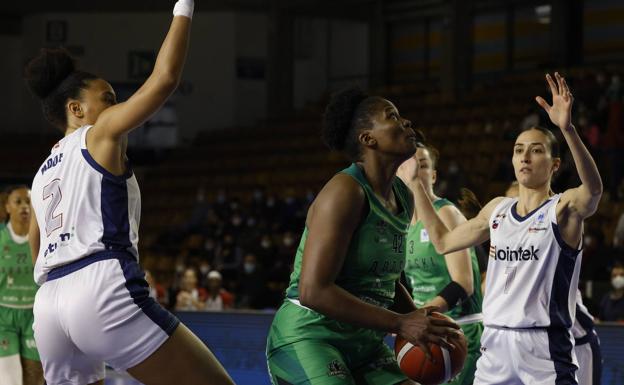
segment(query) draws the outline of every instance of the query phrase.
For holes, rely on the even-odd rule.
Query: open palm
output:
[[[548,74],[546,75],[546,79],[553,97],[553,102],[551,107],[542,97],[538,96],[536,98],[537,103],[547,112],[549,117],[553,124],[554,124],[563,130],[567,129],[571,123],[571,112],[574,99],[564,78],[557,72],[555,72],[555,80]]]

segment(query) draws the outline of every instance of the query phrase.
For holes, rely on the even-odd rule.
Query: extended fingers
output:
[[[558,88],[550,74],[546,74],[546,78],[547,82],[549,85],[551,93],[554,96],[559,94],[559,92]]]

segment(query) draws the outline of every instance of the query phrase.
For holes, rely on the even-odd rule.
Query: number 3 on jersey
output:
[[[62,197],[60,186],[61,179],[55,179],[43,188],[43,201],[49,200],[45,212],[45,225],[46,235],[49,237],[52,232],[62,227],[62,220],[63,214],[61,213],[54,216],[54,213],[61,201]]]

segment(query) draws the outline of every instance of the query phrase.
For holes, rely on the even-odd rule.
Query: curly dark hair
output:
[[[328,147],[332,149],[344,152],[351,160],[359,160],[361,157],[361,148],[358,139],[358,134],[363,128],[371,126],[371,120],[373,112],[372,105],[379,100],[379,97],[366,95],[359,87],[350,87],[332,95],[330,100],[327,106],[323,117],[324,121],[322,133],[323,140]]]
[[[87,87],[87,81],[97,79],[97,76],[87,72],[77,70],[75,59],[64,48],[51,49],[45,48],[40,51],[39,55],[29,61],[24,70],[24,77],[30,91],[41,101],[44,114],[47,120],[53,125],[64,132],[67,124],[67,117],[65,109],[65,105],[68,99],[78,99],[81,90]]]

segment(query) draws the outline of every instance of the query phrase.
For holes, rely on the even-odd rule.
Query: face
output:
[[[416,149],[416,136],[409,120],[402,118],[394,104],[387,100],[383,99],[379,99],[372,108],[374,109],[372,121],[373,126],[371,130],[366,130],[360,134],[359,139],[367,147],[371,147],[379,151],[389,154],[407,157],[413,155]]]
[[[545,184],[549,184],[553,174],[559,167],[560,163],[560,158],[553,158],[550,152],[550,145],[548,137],[538,130],[532,129],[521,133],[516,140],[513,151],[512,161],[517,181],[522,185],[529,188],[537,188]]]
[[[8,196],[5,206],[6,211],[8,214],[11,221],[16,223],[20,221],[23,225],[30,221],[30,190],[26,188],[21,188],[12,191]]]
[[[208,288],[212,290],[216,290],[220,288],[221,286],[221,279],[217,278],[210,278],[208,281]]]
[[[426,189],[432,188],[435,183],[437,175],[436,171],[433,167],[433,163],[430,152],[427,148],[423,148],[419,147],[413,157],[410,158],[403,163],[398,169],[397,174],[406,184],[418,178]],[[418,173],[416,176],[416,167],[418,167]]]
[[[622,277],[624,277],[624,268],[622,267],[614,267],[612,270],[611,275],[611,279],[621,276]]]
[[[191,290],[197,287],[197,276],[194,270],[192,269],[186,269],[184,273],[182,281],[182,286],[187,290]]]
[[[87,82],[87,87],[82,90],[79,101],[73,100],[68,103],[69,112],[76,118],[79,119],[81,124],[94,124],[101,113],[106,109],[117,103],[115,93],[111,85],[106,81],[102,79],[94,79]]]

